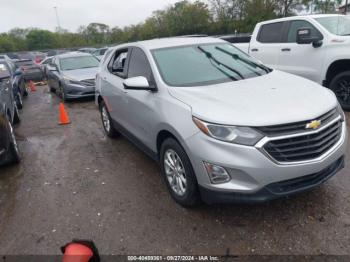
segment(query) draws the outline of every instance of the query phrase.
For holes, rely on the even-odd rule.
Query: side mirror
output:
[[[300,44],[310,44],[312,43],[315,48],[321,47],[323,43],[322,40],[322,38],[318,36],[312,36],[312,32],[311,28],[301,28],[297,30],[297,43]]]
[[[55,65],[49,64],[48,66],[47,64],[47,69],[50,71],[55,72],[53,71],[58,71],[57,67]]]
[[[14,76],[18,76],[22,75],[22,70],[21,69],[17,69],[14,73]]]
[[[157,90],[153,87],[151,87],[148,81],[145,77],[141,76],[137,77],[134,77],[126,79],[123,83],[125,89],[134,90],[143,90],[153,91]]]

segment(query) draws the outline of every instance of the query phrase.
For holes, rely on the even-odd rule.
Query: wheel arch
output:
[[[160,152],[161,146],[164,141],[169,138],[173,138],[175,140],[184,148],[183,144],[181,142],[174,133],[175,132],[172,132],[167,129],[163,129],[159,132],[158,132],[156,141],[157,153],[159,159],[160,157]]]
[[[337,60],[331,63],[328,68],[325,79],[324,86],[328,87],[333,78],[338,74],[342,72],[349,71],[350,69],[350,59],[340,59],[342,60]]]

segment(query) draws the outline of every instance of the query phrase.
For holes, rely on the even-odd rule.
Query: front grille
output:
[[[320,157],[328,151],[340,140],[342,132],[342,122],[339,120],[326,128],[316,133],[309,134],[291,138],[283,138],[278,140],[274,140],[269,142],[264,146],[264,150],[274,159],[279,162],[294,162],[311,160]]]
[[[278,136],[288,134],[293,134],[301,132],[305,132],[306,126],[310,121],[315,120],[315,119],[313,119],[308,121],[303,121],[295,123],[278,125],[272,126],[258,127],[257,129],[263,133],[268,136]],[[334,109],[317,118],[316,119],[320,120],[322,123],[321,127],[326,125],[332,121],[334,119],[339,116],[338,110]]]
[[[322,183],[326,181],[342,168],[344,167],[344,156],[327,168],[317,173],[297,178],[284,181],[271,184],[267,186],[268,190],[275,194],[286,194],[305,189],[315,186]]]
[[[82,80],[81,83],[86,86],[95,86],[95,79],[89,79],[85,80]]]

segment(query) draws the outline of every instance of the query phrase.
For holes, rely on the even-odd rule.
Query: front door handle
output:
[[[292,50],[289,48],[284,48],[280,50],[283,52],[290,52]]]
[[[256,48],[254,48],[250,50],[253,52],[258,52],[260,50]]]

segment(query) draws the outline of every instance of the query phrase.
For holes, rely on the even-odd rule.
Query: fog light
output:
[[[204,164],[212,184],[220,184],[229,182],[231,179],[230,175],[228,173],[225,169],[225,168],[215,165],[207,163],[204,162]]]

